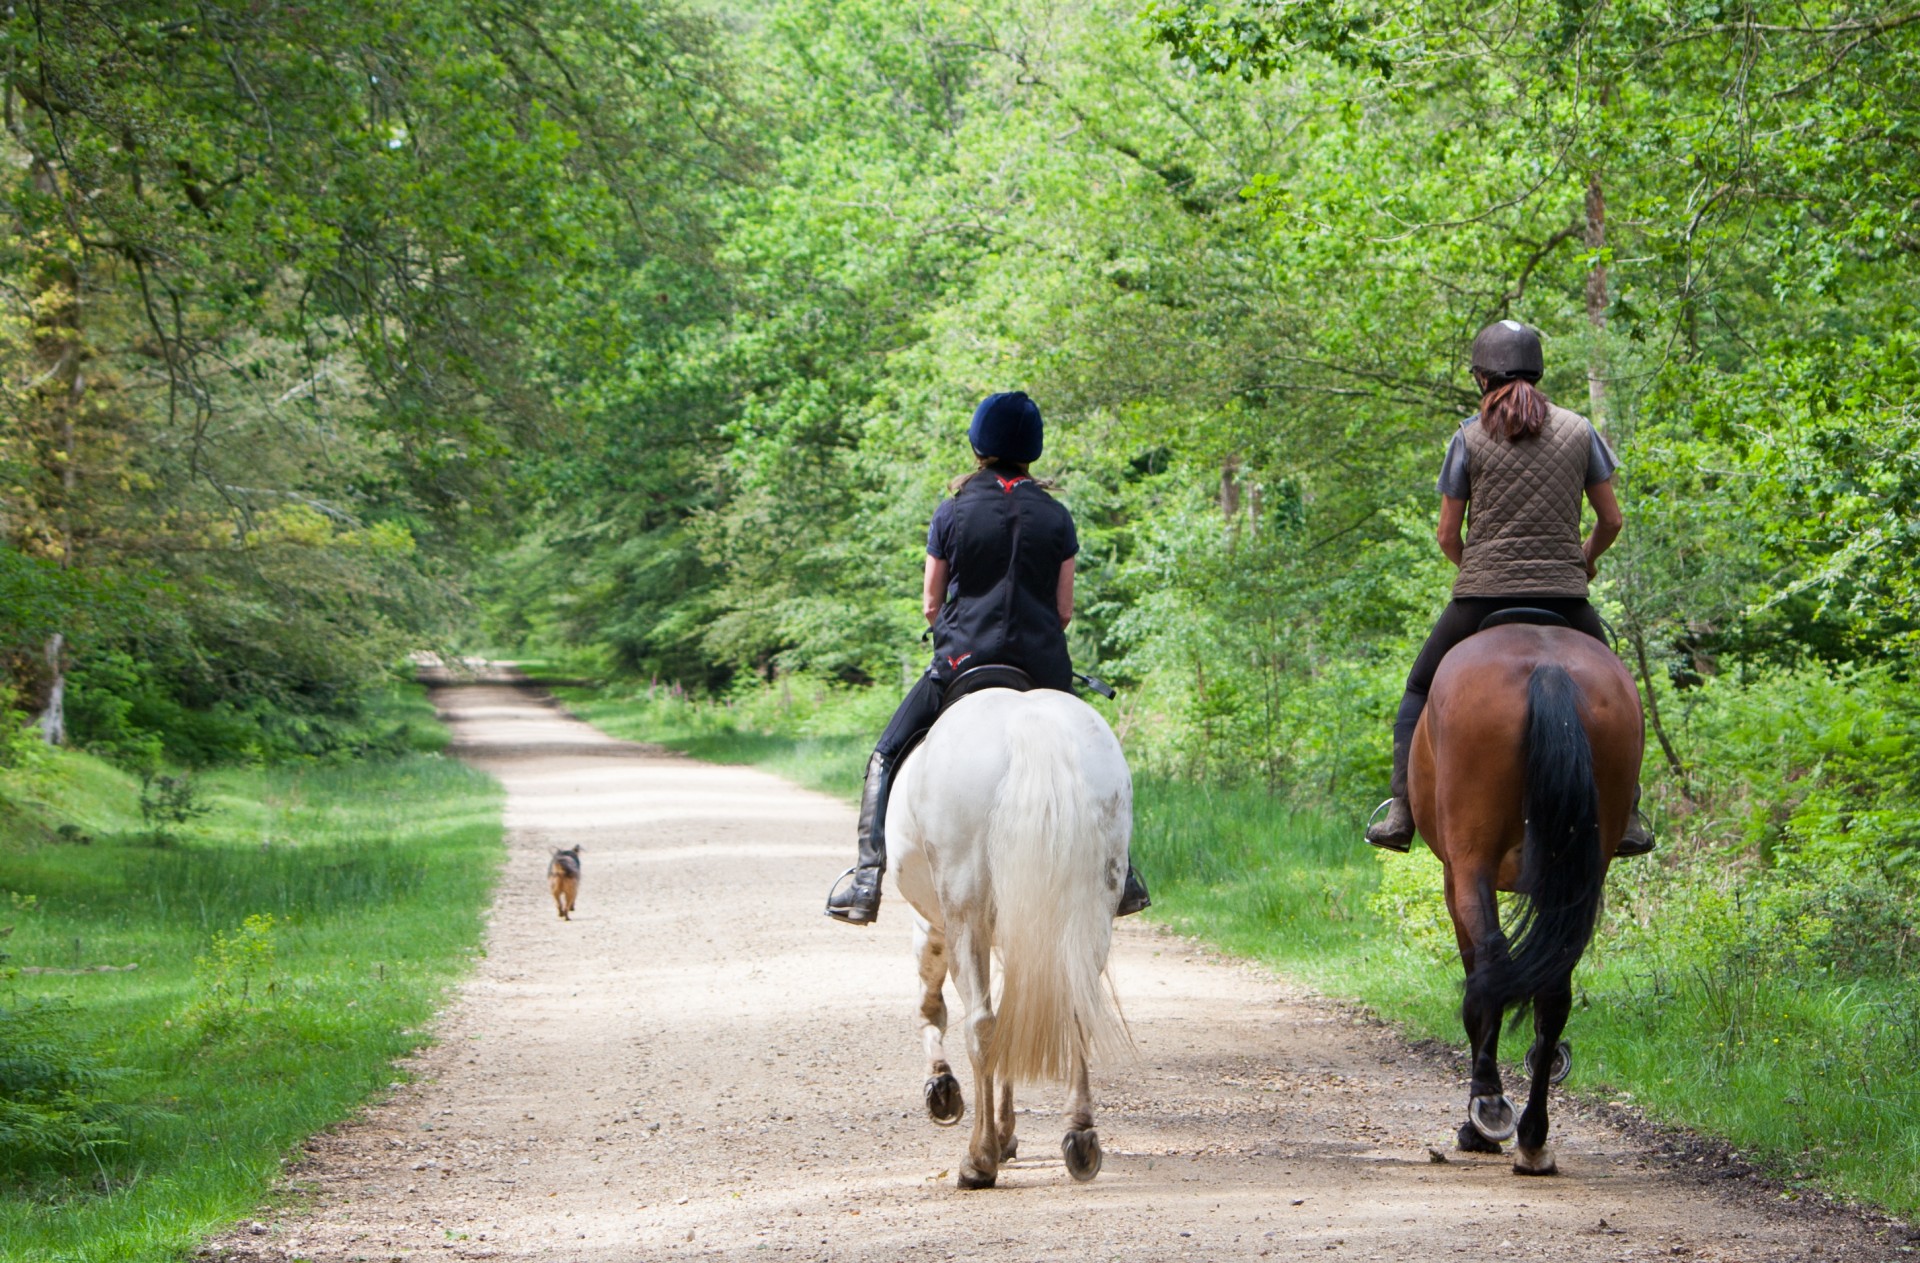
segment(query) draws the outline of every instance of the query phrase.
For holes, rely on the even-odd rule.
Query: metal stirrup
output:
[[[824,914],[836,920],[846,920],[846,913],[853,910],[850,904],[836,907],[835,901],[848,881],[861,871],[861,866],[855,865],[841,874],[834,882],[823,910]],[[853,922],[858,925],[866,922]]]

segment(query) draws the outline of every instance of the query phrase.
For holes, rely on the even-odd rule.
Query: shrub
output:
[[[151,773],[143,777],[138,803],[143,820],[154,837],[163,842],[172,842],[174,829],[208,813],[212,808],[200,800],[192,777],[184,773],[173,775]]]
[[[271,915],[254,914],[247,917],[240,927],[230,933],[214,935],[209,953],[196,958],[196,977],[201,993],[188,1010],[188,1019],[198,1023],[210,1039],[231,1033],[248,1019],[269,1012],[278,998],[281,983],[275,968],[274,931],[278,921]]]
[[[1459,957],[1452,925],[1442,894],[1442,868],[1426,845],[1417,845],[1405,856],[1377,851],[1380,873],[1380,884],[1368,902],[1370,909],[1392,928],[1395,940],[1413,951],[1442,965],[1458,964]]]
[[[125,1129],[134,1112],[107,1099],[109,1090],[128,1076],[128,1071],[105,1065],[80,1046],[66,1028],[72,1005],[55,999],[36,999],[0,1008],[0,1169],[15,1175],[70,1167],[89,1160],[98,1162],[100,1151],[126,1143]]]

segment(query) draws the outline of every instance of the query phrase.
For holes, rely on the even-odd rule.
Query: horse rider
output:
[[[1436,671],[1445,655],[1497,611],[1521,607],[1541,609],[1558,615],[1574,628],[1606,643],[1602,622],[1587,598],[1598,561],[1625,525],[1612,484],[1618,461],[1588,419],[1550,403],[1537,386],[1545,365],[1539,333],[1518,321],[1502,320],[1480,331],[1471,348],[1471,370],[1482,394],[1480,411],[1461,424],[1446,452],[1437,486],[1442,498],[1437,536],[1441,551],[1459,568],[1451,598],[1415,661],[1395,720],[1391,792],[1383,817],[1367,827],[1366,841],[1389,851],[1407,852],[1416,828],[1408,800],[1408,761],[1411,742]],[[1618,856],[1642,855],[1653,849],[1654,840],[1640,815],[1638,791]],[[1583,542],[1580,527],[1583,495],[1596,511],[1596,528]],[[1460,535],[1471,503],[1464,544]]]
[[[905,750],[934,724],[946,686],[963,670],[997,663],[1022,669],[1038,687],[1071,691],[1073,675],[1064,631],[1073,613],[1073,587],[1078,540],[1071,514],[1029,472],[1030,463],[1042,453],[1043,425],[1039,407],[1022,391],[990,394],[974,411],[968,434],[978,467],[952,484],[952,495],[937,507],[929,528],[923,590],[923,614],[932,627],[935,650],[932,665],[901,703],[869,759],[859,813],[857,866],[837,882],[826,906],[827,915],[853,925],[868,925],[876,919],[886,861],[885,816],[896,765]],[[1116,915],[1128,915],[1150,905],[1148,893],[1130,864]]]

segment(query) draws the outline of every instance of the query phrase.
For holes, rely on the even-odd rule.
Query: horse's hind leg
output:
[[[1533,1070],[1527,1104],[1518,1121],[1514,1169],[1516,1173],[1530,1175],[1550,1175],[1558,1172],[1547,1138],[1549,1127],[1548,1102],[1555,1054],[1571,1009],[1571,976],[1559,986],[1535,999],[1535,1039],[1532,1049]]]
[[[965,1025],[969,1056],[974,1072],[974,1120],[967,1157],[958,1174],[959,1187],[973,1189],[991,1187],[996,1182],[1000,1153],[993,1074],[987,1061],[995,1026],[990,987],[991,935],[969,926],[956,928],[952,935],[950,972],[966,1014]]]
[[[940,1126],[952,1126],[963,1116],[964,1104],[960,1084],[953,1074],[944,1050],[943,1040],[948,1018],[943,992],[947,972],[946,937],[922,918],[915,916],[914,939],[922,990],[920,1013],[922,1021],[921,1031],[927,1062],[927,1076],[924,1087],[924,1098],[929,1117]]]
[[[1103,1159],[1099,1138],[1093,1124],[1087,1058],[1082,1052],[1075,1055],[1072,1082],[1067,1108],[1068,1128],[1062,1142],[1063,1155],[1068,1170],[1073,1179],[1079,1182],[1091,1181],[1099,1172]]]
[[[1514,1113],[1504,1094],[1497,1058],[1501,1009],[1494,997],[1494,982],[1509,965],[1507,944],[1498,924],[1497,906],[1489,882],[1457,883],[1452,871],[1448,872],[1447,899],[1467,976],[1461,1016],[1472,1054],[1468,1119],[1457,1132],[1457,1148],[1469,1152],[1500,1153],[1500,1142],[1515,1134]]]

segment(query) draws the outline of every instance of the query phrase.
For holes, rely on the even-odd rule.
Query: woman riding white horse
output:
[[[903,700],[870,757],[858,820],[858,860],[830,894],[825,913],[838,920],[863,927],[876,920],[886,862],[887,806],[900,756],[934,724],[947,686],[964,670],[993,664],[1018,668],[1040,689],[1071,691],[1073,675],[1064,632],[1073,614],[1073,588],[1078,542],[1072,516],[1027,471],[1043,449],[1043,423],[1038,407],[1023,391],[990,394],[975,410],[968,433],[979,467],[954,483],[952,496],[940,504],[929,527],[922,610],[933,629],[935,652],[931,667]],[[1151,903],[1145,888],[1129,864],[1117,916],[1139,911]]]

